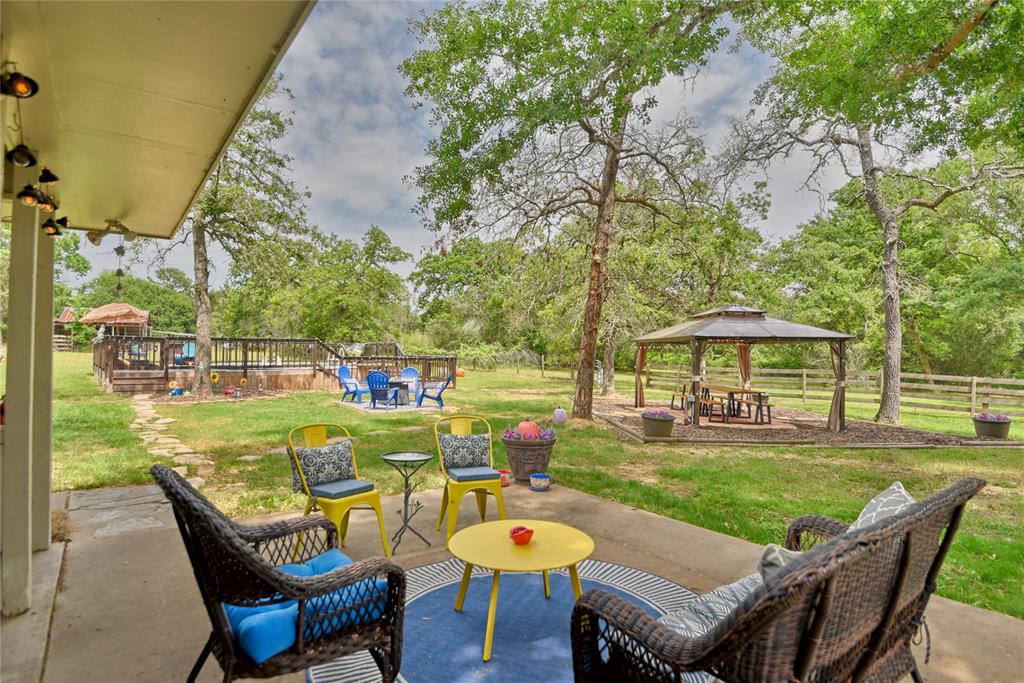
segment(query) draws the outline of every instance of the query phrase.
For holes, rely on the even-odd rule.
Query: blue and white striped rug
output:
[[[572,680],[570,616],[574,600],[566,570],[550,572],[552,599],[544,599],[542,576],[538,573],[502,573],[491,661],[481,661],[492,573],[477,568],[471,580],[463,612],[454,612],[454,604],[464,565],[455,558],[408,571],[403,659],[399,681],[406,683],[514,682],[549,683]],[[696,598],[694,593],[670,581],[647,572],[602,561],[586,560],[578,566],[583,589],[599,588],[619,594],[655,616],[677,609]],[[381,680],[379,672],[370,655],[364,651],[306,671],[309,683],[375,683]],[[696,683],[706,680],[704,674],[694,674],[686,680]]]

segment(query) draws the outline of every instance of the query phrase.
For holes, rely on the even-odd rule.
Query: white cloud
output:
[[[310,216],[321,230],[358,240],[372,222],[382,226],[397,244],[416,255],[434,239],[411,212],[418,194],[402,179],[425,161],[424,148],[432,134],[426,109],[413,110],[403,92],[406,84],[397,67],[418,45],[407,29],[408,21],[437,4],[388,2],[327,2],[318,4],[279,67],[296,99],[280,103],[294,112],[294,125],[284,141],[284,148],[294,157],[293,172],[298,183],[311,189]],[[770,73],[770,60],[746,47],[730,53],[728,41],[692,84],[670,77],[652,92],[660,102],[653,114],[655,122],[672,119],[684,108],[697,118],[710,146],[718,143],[730,119],[745,114],[755,87]],[[767,236],[787,235],[821,208],[819,195],[799,189],[810,167],[808,156],[798,154],[772,165],[769,186],[773,199],[770,217],[761,228]],[[108,242],[101,249],[85,248],[95,270],[117,267]],[[191,274],[190,249],[179,249],[170,262]],[[827,192],[843,182],[840,172],[831,171],[821,181]],[[220,266],[214,275],[215,284],[222,282],[228,268]],[[412,264],[404,264],[398,271],[408,273]]]

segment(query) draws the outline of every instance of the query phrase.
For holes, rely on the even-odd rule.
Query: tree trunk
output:
[[[194,373],[191,392],[197,396],[209,395],[211,389],[210,371],[212,344],[211,339],[212,313],[209,286],[209,267],[205,225],[201,222],[195,222],[192,227],[195,283],[194,291],[196,314],[196,340]]]
[[[612,334],[609,332],[605,334],[603,344],[603,372],[601,393],[602,397],[617,394],[614,383],[615,379],[615,342]]]
[[[866,201],[881,226],[883,241],[882,280],[885,340],[883,354],[882,381],[879,408],[874,421],[897,424],[900,420],[900,383],[902,348],[902,333],[900,299],[898,247],[900,239],[899,224],[893,212],[886,203],[877,182],[878,169],[875,165],[870,127],[862,125],[857,127],[859,153]]]
[[[595,361],[599,327],[607,277],[607,258],[614,229],[616,195],[615,190],[627,111],[620,116],[605,151],[591,261],[589,272],[589,282],[583,324],[572,417],[582,419],[592,419],[592,408]]]
[[[928,376],[927,381],[930,385],[934,386],[934,380],[932,377],[933,372],[931,368],[929,359],[922,343],[917,326],[916,322],[912,317],[908,319],[908,329],[913,344],[917,353],[922,372]]]

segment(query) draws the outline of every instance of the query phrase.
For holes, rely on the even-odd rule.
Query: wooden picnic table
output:
[[[771,406],[768,393],[752,389],[719,385],[706,384],[701,386],[701,414],[713,418],[715,414],[715,407],[719,406],[719,412],[723,422],[728,422],[730,417],[743,417],[741,410],[746,407],[746,417],[751,418],[755,424],[764,424],[767,416],[767,423],[771,425]]]

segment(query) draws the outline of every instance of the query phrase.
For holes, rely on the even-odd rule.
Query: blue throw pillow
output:
[[[284,602],[252,606],[224,604],[224,608],[240,648],[258,665],[293,646],[296,638],[298,608],[295,599]],[[341,612],[324,623],[317,623],[315,632],[309,625],[306,629],[306,638],[322,637],[347,626],[374,620],[382,616],[386,604],[388,583],[386,579],[368,579],[359,583],[311,600],[306,603],[307,620],[326,612]],[[352,560],[338,549],[331,549],[303,563],[292,563],[279,566],[279,570],[293,576],[307,577],[319,575],[352,564]],[[368,591],[370,600],[351,610],[345,611],[343,606],[355,603],[358,598],[366,598]]]

